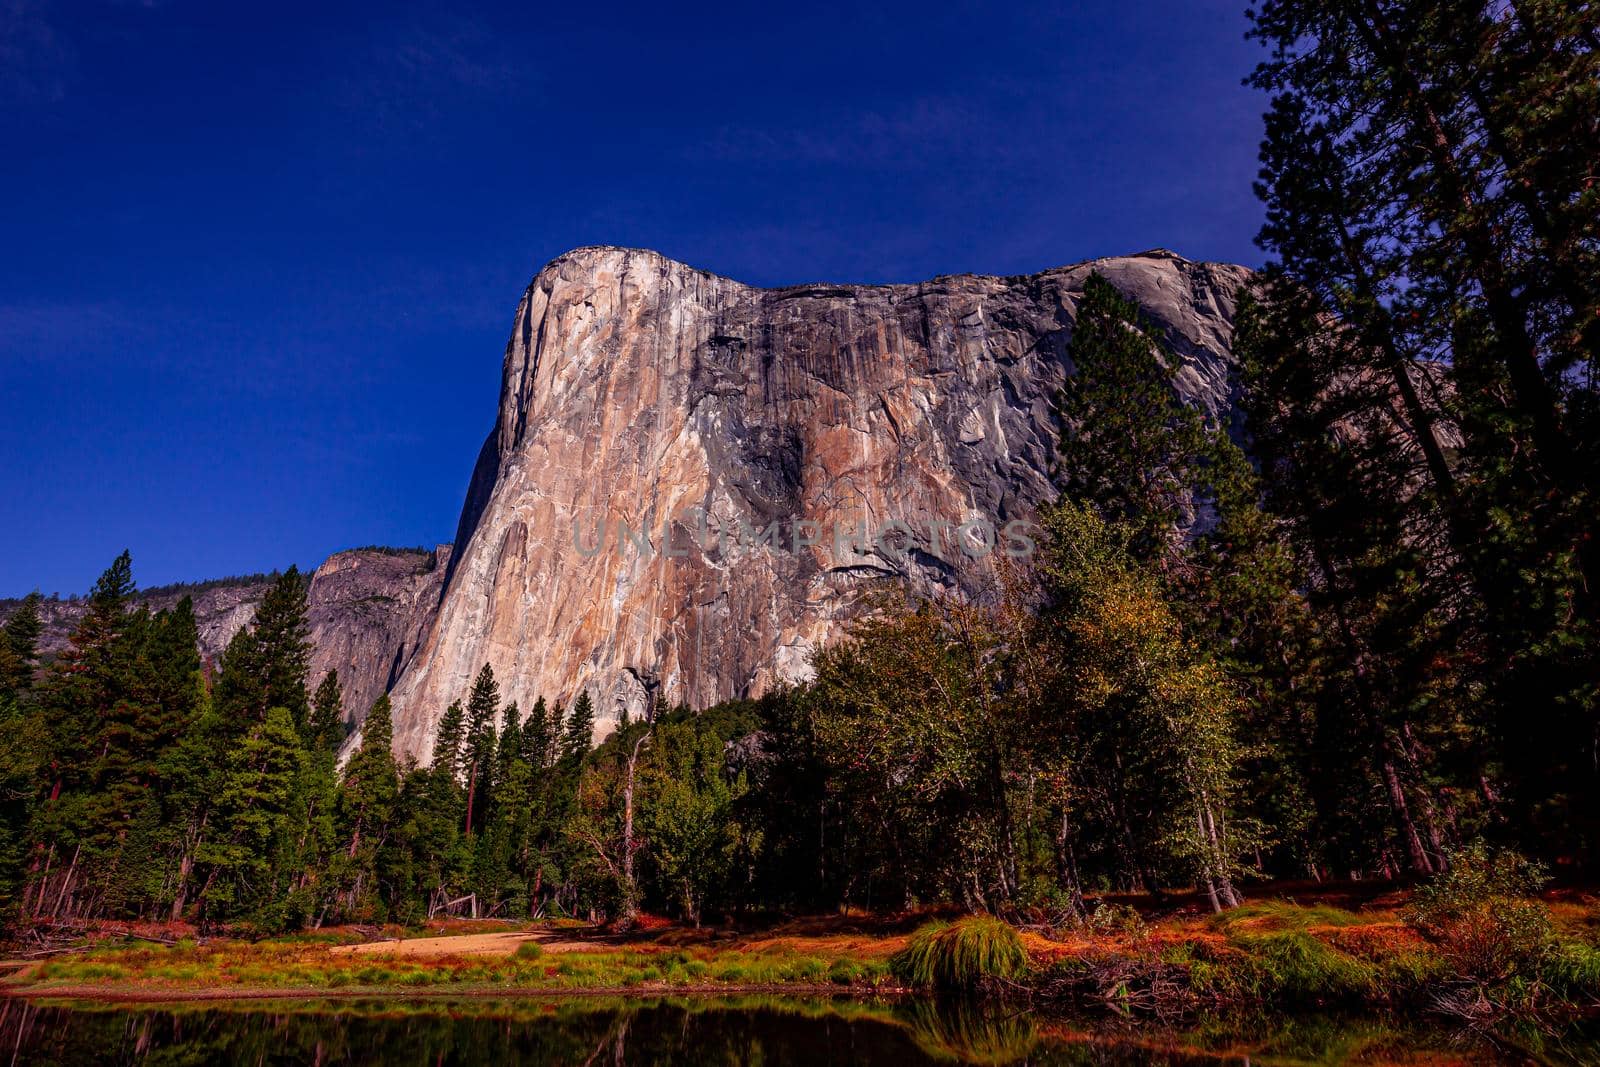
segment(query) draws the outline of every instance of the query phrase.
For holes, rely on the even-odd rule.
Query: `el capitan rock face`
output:
[[[701,707],[804,674],[809,652],[831,637],[876,585],[904,582],[922,590],[979,582],[989,560],[971,558],[929,524],[1024,519],[1053,494],[1050,473],[1058,431],[1051,402],[1067,371],[1065,352],[1083,282],[1094,269],[1141,303],[1181,356],[1174,380],[1187,401],[1216,412],[1229,406],[1233,312],[1246,268],[1189,262],[1164,251],[1097,261],[1020,277],[951,276],[909,286],[813,285],[760,290],[643,251],[604,247],[579,249],[547,264],[523,296],[505,355],[498,420],[480,455],[434,617],[395,687],[397,749],[427,758],[438,718],[485,661],[493,666],[505,699],[568,701],[585,688],[596,701],[601,734],[625,707],[638,715],[656,696]],[[914,530],[915,544],[897,532],[891,547],[849,539],[852,528],[882,529],[893,519]],[[742,532],[770,530],[777,544],[740,543]]]

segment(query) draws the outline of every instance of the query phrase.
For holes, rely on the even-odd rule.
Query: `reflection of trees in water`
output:
[[[53,1005],[13,1001],[0,1003],[0,1061],[35,1064],[380,1064],[741,1064],[794,1065],[822,1063],[913,1064],[929,1062],[905,1027],[889,1020],[886,1009],[817,1002],[784,1005],[776,998],[731,1003],[714,1001],[629,1001],[616,998],[580,998],[570,1001],[533,998],[521,1001],[348,1001],[167,1006]]]
[[[933,1064],[1130,1067],[1149,1065],[1215,1064],[1218,1058],[1247,1056],[1286,1062],[1388,1062],[1421,1064],[1467,1053],[1486,1063],[1506,1062],[1487,1041],[1378,1019],[1341,1019],[1315,1016],[1191,1019],[1182,1031],[1135,1019],[1035,1020],[1022,1006],[951,1001],[806,998],[773,996],[632,999],[623,997],[297,1000],[165,1005],[54,1004],[0,999],[0,1067],[7,1064],[268,1065],[307,1063],[320,1065],[411,1064],[432,1066],[489,1064],[630,1065],[762,1064],[766,1067],[809,1067],[814,1064],[920,1065]],[[1571,1035],[1517,1041],[1574,1062],[1600,1061],[1594,1041]]]

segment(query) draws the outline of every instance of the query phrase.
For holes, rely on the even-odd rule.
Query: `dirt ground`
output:
[[[511,930],[417,938],[382,940],[359,944],[333,947],[329,953],[333,955],[379,955],[400,958],[423,959],[470,956],[505,957],[512,955],[523,942],[537,942],[546,953],[561,953],[601,947],[599,942],[559,930],[542,930],[520,931]]]

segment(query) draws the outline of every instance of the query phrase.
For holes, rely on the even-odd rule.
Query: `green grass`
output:
[[[980,915],[967,917],[952,923],[934,922],[919,928],[911,937],[907,945],[890,960],[890,967],[895,975],[911,986],[949,990],[969,990],[990,979],[1017,980],[1029,971],[1029,960],[1016,931],[998,919]]]
[[[1371,918],[1360,914],[1328,905],[1299,905],[1285,900],[1264,900],[1251,902],[1213,916],[1209,924],[1220,932],[1231,934],[1243,928],[1254,928],[1260,931],[1304,931],[1313,927],[1347,927],[1371,923]]]

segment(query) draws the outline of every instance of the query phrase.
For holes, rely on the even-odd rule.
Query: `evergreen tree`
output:
[[[337,750],[345,739],[345,721],[342,690],[336,670],[330,669],[319,684],[312,699],[312,710],[307,733],[307,747],[313,751],[321,749]]]
[[[298,730],[306,731],[310,704],[307,688],[310,649],[305,582],[293,566],[274,580],[257,610],[251,625],[235,635],[225,650],[219,670],[215,699],[220,716],[240,733],[263,721],[268,710],[277,706],[288,710]]]
[[[448,706],[438,726],[433,752],[433,769],[453,780],[460,778],[465,738],[465,716],[460,701],[455,701]]]
[[[377,699],[361,727],[361,745],[349,762],[339,794],[339,822],[344,843],[341,876],[347,914],[369,910],[361,903],[376,891],[378,853],[389,831],[398,793],[398,773],[392,749],[393,738],[391,704],[385,694]]]
[[[1365,454],[1359,434],[1381,425],[1392,451],[1373,476],[1346,462],[1322,477],[1310,462],[1298,464],[1302,499],[1331,501],[1336,524],[1299,506],[1289,513],[1328,559],[1319,576],[1327,599],[1342,603],[1335,626],[1354,686],[1382,695],[1391,678],[1402,680],[1402,715],[1380,715],[1397,775],[1389,793],[1427,800],[1443,775],[1462,797],[1493,772],[1511,787],[1484,791],[1483,805],[1512,810],[1521,826],[1560,825],[1545,846],[1557,854],[1600,850],[1600,737],[1594,730],[1600,545],[1594,501],[1600,486],[1600,398],[1597,257],[1600,206],[1591,160],[1600,111],[1593,5],[1270,0],[1253,11],[1254,34],[1272,50],[1251,81],[1272,95],[1259,189],[1268,206],[1260,242],[1275,258],[1259,349],[1265,368],[1259,405],[1281,415],[1281,456],[1325,445],[1293,428],[1307,404]],[[1345,530],[1367,531],[1353,511],[1388,500],[1382,483],[1401,459],[1413,467],[1388,552],[1335,551]],[[1403,595],[1385,599],[1378,584],[1399,577]],[[1394,637],[1420,618],[1423,641]],[[1435,741],[1452,738],[1455,750],[1429,754]],[[1316,373],[1295,373],[1296,348]]]
[[[535,700],[534,704],[522,726],[522,758],[533,770],[541,770],[549,765],[557,731],[553,728],[551,716],[543,697],[539,696]]]
[[[309,636],[307,583],[296,567],[292,566],[269,587],[256,614],[253,629],[259,648],[259,667],[264,699],[269,707],[283,707],[289,711],[297,729],[305,730],[310,708],[307,685],[311,646]]]
[[[561,761],[573,765],[579,763],[591,748],[594,723],[594,707],[586,690],[580,692],[574,703],[569,717],[565,724],[562,738]]]
[[[38,609],[42,599],[39,593],[33,591],[7,617],[0,631],[0,700],[9,697],[19,699],[33,686],[33,675],[38,657],[37,642],[42,630]]]
[[[207,837],[196,849],[196,861],[205,874],[196,897],[199,921],[203,929],[215,922],[244,917],[270,901],[263,890],[272,883],[275,847],[284,835],[288,820],[297,812],[296,789],[300,778],[303,756],[299,733],[287,708],[272,708],[261,723],[232,746],[216,800],[214,817],[220,831]]]
[[[502,715],[502,727],[499,735],[496,762],[495,787],[497,791],[508,776],[512,762],[521,758],[523,744],[522,739],[522,726],[518,705],[514,702],[504,707]]]
[[[1201,472],[1207,441],[1202,418],[1178,399],[1170,382],[1172,357],[1141,326],[1138,304],[1121,296],[1100,274],[1091,272],[1079,304],[1068,351],[1074,367],[1058,402],[1065,429],[1059,447],[1067,497],[1092,503],[1108,518],[1133,524],[1141,549],[1162,560],[1177,548],[1180,525],[1193,518],[1203,480]]]
[[[466,708],[466,733],[463,744],[464,775],[466,780],[465,832],[470,835],[473,831],[475,813],[481,817],[487,805],[492,779],[496,749],[495,718],[499,710],[499,689],[492,668],[486,662],[476,677]]]

